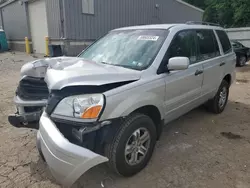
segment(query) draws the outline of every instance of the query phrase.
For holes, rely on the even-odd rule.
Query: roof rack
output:
[[[186,22],[186,24],[190,24],[191,26],[191,24],[204,25],[217,26],[221,27],[219,24],[207,22],[197,21],[190,21]]]

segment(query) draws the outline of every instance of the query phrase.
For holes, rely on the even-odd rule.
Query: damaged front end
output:
[[[35,128],[43,111],[46,106],[50,91],[55,90],[60,90],[66,87],[88,86],[90,88],[101,88],[107,90],[123,85],[140,78],[140,74],[136,71],[110,65],[99,64],[92,61],[88,61],[78,57],[65,57],[61,57],[42,59],[31,62],[24,65],[21,70],[21,78],[15,94],[14,101],[16,108],[16,113],[12,114],[8,117],[10,124],[16,127],[26,127]],[[90,91],[95,93],[95,89]]]
[[[43,110],[47,103],[47,100],[49,93],[46,83],[45,83],[43,78],[37,78],[26,76],[19,82],[19,83],[18,87],[16,91],[16,94],[14,98],[14,102],[16,107],[16,113],[14,114],[9,115],[8,119],[11,124],[16,127],[21,127],[25,126],[26,128],[30,124],[33,126],[32,123],[38,122]],[[31,128],[35,128],[36,127],[31,127]]]
[[[37,60],[33,62],[26,63],[22,68],[20,73],[21,77],[14,98],[14,102],[16,109],[16,113],[8,115],[8,119],[11,124],[16,127],[24,127],[37,128],[36,123],[38,122],[43,110],[47,104],[47,100],[49,95],[49,91],[46,83],[44,80],[45,75],[48,67],[51,63],[55,64],[56,62],[61,61],[67,57],[59,57],[61,58],[56,58],[40,60]]]
[[[45,83],[43,78],[37,78],[33,77],[25,76],[19,83],[18,87],[16,91],[16,95],[14,98],[14,102],[16,106],[16,113],[11,115],[9,115],[9,122],[13,125],[17,127],[23,126],[23,125],[27,126],[30,123],[39,121],[43,108],[46,106],[49,93],[46,83]]]
[[[123,117],[117,117],[113,119],[105,119],[100,122],[100,117],[104,111],[106,104],[105,92],[131,83],[141,78],[140,72],[124,68],[85,60],[81,58],[73,57],[64,57],[37,61],[24,65],[21,71],[21,79],[18,86],[14,100],[17,110],[16,114],[8,116],[11,124],[17,127],[29,127],[30,123],[34,121],[39,122],[39,129],[37,133],[37,148],[41,156],[47,163],[54,177],[64,186],[70,186],[85,172],[94,166],[109,160],[104,154],[104,144],[110,142]]]

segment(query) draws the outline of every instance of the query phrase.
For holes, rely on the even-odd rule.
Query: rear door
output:
[[[204,72],[204,77],[202,89],[202,94],[201,94],[204,98],[205,99],[212,97],[213,97],[213,95],[217,90],[222,80],[223,75],[224,71],[224,64],[222,56],[220,51],[219,44],[217,41],[216,36],[213,30],[205,29],[200,29],[196,30],[196,35],[198,47],[198,61],[202,64]]]
[[[236,63],[236,58],[235,53],[234,53],[229,39],[228,36],[224,30],[216,30],[217,37],[221,47],[221,52],[223,55],[222,59],[221,57],[221,62],[223,65],[224,74],[223,75],[231,74],[232,76],[232,72],[234,76],[234,74]]]

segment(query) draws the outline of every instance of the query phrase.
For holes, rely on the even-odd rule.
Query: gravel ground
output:
[[[113,188],[131,188],[135,187],[154,188],[161,188],[165,187],[174,188],[250,188],[250,182],[250,86],[250,65],[242,68],[237,69],[237,81],[231,88],[228,106],[223,114],[217,115],[211,114],[207,112],[202,108],[196,109],[165,127],[159,142],[158,142],[152,159],[146,169],[137,175],[131,178],[122,178],[112,173],[104,164],[93,168],[79,179],[73,187],[96,188],[100,187]],[[60,187],[55,181],[51,175],[45,163],[42,162],[37,153],[35,144],[36,130],[22,128],[18,129],[13,127],[8,123],[7,118],[8,114],[13,113],[14,109],[12,100],[19,78],[19,72],[22,65],[26,62],[38,58],[25,55],[22,53],[8,53],[0,54],[0,113],[0,187]]]

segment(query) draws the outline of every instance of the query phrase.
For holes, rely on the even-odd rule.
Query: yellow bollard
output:
[[[29,54],[31,53],[30,46],[29,42],[28,37],[25,37],[25,41],[26,53]]]
[[[49,57],[49,38],[47,35],[45,38],[45,56],[48,57]]]

